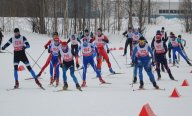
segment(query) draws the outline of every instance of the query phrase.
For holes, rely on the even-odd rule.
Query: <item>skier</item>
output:
[[[165,42],[163,41],[162,40],[162,36],[160,35],[156,35],[155,37],[155,41],[156,42],[152,43],[151,47],[153,51],[154,49],[154,54],[156,63],[156,67],[158,78],[159,81],[161,79],[160,68],[160,63],[164,65],[166,70],[167,70],[168,73],[171,80],[175,80],[173,76],[172,75],[171,70],[169,69],[166,57],[167,50],[167,46]]]
[[[79,59],[78,58],[78,44],[79,42],[81,45],[81,41],[77,38],[76,38],[75,34],[72,34],[70,38],[68,39],[67,43],[71,42],[71,46],[72,54],[74,54],[76,59]],[[77,64],[78,69],[79,68],[79,64]],[[76,60],[76,61],[77,61],[78,60]]]
[[[73,59],[75,55],[72,51],[71,48],[68,47],[67,42],[62,42],[62,47],[60,48],[60,52],[59,52],[61,55],[62,61],[60,58],[61,63],[60,65],[63,71],[63,81],[64,83],[63,90],[67,90],[68,89],[67,76],[66,74],[68,69],[70,69],[70,74],[73,79],[74,83],[76,84],[76,88],[81,91],[81,88],[76,77],[74,73],[75,70],[74,59]],[[78,64],[79,66],[77,58],[76,61],[76,68],[77,66]]]
[[[172,47],[173,51],[173,65],[175,65],[176,57],[176,52],[177,52],[184,58],[188,65],[189,64],[191,67],[192,65],[189,61],[185,55],[182,50],[181,45],[182,44],[180,40],[179,42],[179,39],[175,37],[171,38],[170,37],[169,43]]]
[[[57,37],[54,37],[54,42],[49,45],[48,52],[51,53],[50,69],[50,85],[51,85],[53,84],[55,79],[53,77],[53,70],[55,66],[56,76],[56,88],[59,84],[59,64],[60,66],[59,59],[59,51],[61,46],[60,41],[61,40]]]
[[[155,88],[158,89],[159,89],[159,87],[156,83],[154,76],[151,69],[151,64],[153,65],[154,63],[152,60],[152,64],[150,60],[149,53],[151,54],[153,60],[154,57],[151,49],[147,43],[145,43],[145,38],[143,36],[139,38],[139,43],[135,48],[133,52],[132,59],[132,63],[136,63],[138,65],[139,71],[140,84],[139,88],[142,89],[144,85],[143,78],[143,73],[142,75],[143,68],[144,68],[148,75],[150,79],[150,80]]]
[[[90,62],[90,64],[96,73],[98,78],[100,79],[98,80],[102,83],[107,83],[102,79],[101,75],[101,71],[100,73],[96,67],[94,60],[93,52],[94,54],[95,50],[98,56],[99,57],[100,57],[98,52],[97,48],[92,45],[93,44],[89,42],[89,38],[84,37],[82,40],[82,45],[81,43],[80,49],[82,50],[83,58],[83,67],[84,65],[83,72],[83,82],[81,86],[84,87],[86,87],[86,76],[87,70],[87,66]]]
[[[157,30],[156,34],[157,35],[153,37],[152,43],[151,41],[151,46],[153,46],[155,41],[156,41],[156,36],[157,36],[161,36],[161,40],[165,43],[166,43],[167,39],[165,39],[165,35],[162,35],[162,32],[159,30]],[[163,63],[160,63],[161,67],[161,71],[164,72],[165,72],[165,71]],[[163,28],[163,27],[162,26],[162,28]],[[153,48],[153,50],[154,50],[154,49]],[[160,66],[159,65],[159,67],[160,67]],[[156,68],[156,70],[157,70],[157,69]]]
[[[127,48],[129,44],[130,46],[130,57],[132,54],[132,43],[133,37],[132,39],[133,34],[131,26],[130,28],[129,26],[128,31],[124,32],[123,35],[127,37],[124,50],[124,55],[123,55],[124,57],[127,53]]]
[[[162,40],[165,42],[167,42],[168,38],[167,36],[167,32],[165,32],[165,28],[163,26],[161,29],[161,32],[160,32],[162,36]]]
[[[93,33],[91,31],[90,33],[88,29],[86,29],[85,28],[84,33],[81,37],[81,39],[85,37],[87,37],[89,42],[90,42],[90,41],[93,37]]]
[[[179,39],[175,37],[174,38],[170,38],[169,43],[172,47],[173,53],[173,65],[175,65],[176,59],[176,52],[177,52],[184,58],[188,65],[189,64],[191,67],[192,65],[182,51],[181,46],[181,41],[179,41]]]
[[[91,40],[91,44],[93,42],[95,42],[96,46],[98,50],[99,55],[97,57],[97,68],[101,73],[102,58],[103,57],[108,65],[108,66],[110,73],[115,74],[115,73],[112,68],[111,65],[110,60],[109,62],[109,58],[105,49],[104,50],[105,44],[106,43],[110,42],[109,41],[107,37],[102,33],[102,29],[100,28],[98,28],[97,32],[97,36],[96,34]]]
[[[174,38],[176,38],[174,33],[172,32],[170,32],[170,35],[168,39],[169,40],[168,45],[168,51],[169,63],[171,63],[172,62],[171,57],[172,45],[170,41]]]
[[[132,52],[138,44],[139,40],[139,38],[143,35],[139,33],[138,30],[139,29],[134,29],[133,35],[132,38],[133,38],[132,45]],[[136,83],[137,81],[137,64],[133,64],[133,63],[130,65],[134,66],[133,71],[133,83]]]
[[[184,48],[186,45],[186,40],[181,37],[181,35],[178,35],[178,40],[180,44],[182,50],[185,56],[186,56],[188,60],[190,60],[188,56],[187,55],[187,54]],[[178,55],[178,61],[180,57]]]
[[[27,57],[25,53],[25,49],[30,48],[30,46],[25,36],[20,35],[20,32],[18,28],[15,28],[14,31],[14,37],[10,38],[8,42],[2,47],[2,50],[5,50],[9,45],[13,43],[14,51],[14,70],[15,84],[14,88],[17,89],[19,88],[18,73],[18,66],[20,62],[20,61],[24,63],[26,66],[28,70],[31,74],[33,78],[34,78],[36,83],[39,87],[43,88],[41,84],[37,78],[36,79],[36,75],[35,73],[31,67]]]
[[[1,48],[2,41],[3,37],[4,37],[2,33],[2,29],[0,27],[0,48]],[[2,49],[0,49],[0,50],[1,50]]]
[[[45,69],[50,63],[52,56],[51,52],[46,61],[46,62],[40,71],[37,76],[37,78],[39,78]],[[52,43],[54,43],[54,40],[52,39],[50,39],[44,46],[45,49],[48,49],[48,46]],[[58,32],[54,32],[53,34],[53,38],[58,37]],[[56,80],[56,71],[54,71],[54,80]],[[61,44],[61,41],[60,42]]]

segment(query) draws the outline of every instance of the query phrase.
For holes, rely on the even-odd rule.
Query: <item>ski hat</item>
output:
[[[178,35],[178,38],[181,38],[181,35]]]
[[[54,37],[53,41],[54,40],[55,41],[59,41],[59,38],[58,37]]]
[[[156,40],[161,40],[161,35],[156,35],[156,39],[155,37]]]
[[[73,34],[72,33],[71,38],[74,38],[75,40],[75,35]]]
[[[19,29],[20,28],[15,28],[14,31],[14,33],[20,32]]]
[[[128,29],[132,29],[132,27],[128,27]]]
[[[53,35],[54,36],[58,36],[58,32],[54,32]]]
[[[65,41],[61,43],[63,47],[64,46],[67,46],[67,42]]]
[[[174,33],[172,32],[170,32],[170,35],[174,35]]]
[[[161,35],[161,31],[159,30],[157,30],[156,35]]]
[[[144,40],[146,39],[142,36],[138,39],[140,40]]]
[[[87,29],[85,29],[84,32],[89,32],[89,30]]]
[[[102,32],[102,28],[101,28],[96,29]]]
[[[162,27],[162,31],[163,30],[166,28]]]

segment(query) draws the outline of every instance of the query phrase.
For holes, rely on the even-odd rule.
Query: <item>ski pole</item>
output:
[[[35,62],[36,62],[31,55],[27,52],[25,53]],[[41,66],[40,68],[39,64],[36,63],[39,68],[41,69]]]
[[[115,58],[113,54],[109,51],[115,61],[120,69],[121,69],[120,65],[118,63]]]
[[[38,61],[42,56],[46,50],[45,48],[39,57],[32,66],[32,68],[36,65]]]

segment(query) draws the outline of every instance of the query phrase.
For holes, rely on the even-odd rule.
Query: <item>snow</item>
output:
[[[38,88],[35,84],[33,80],[25,80],[25,78],[31,77],[28,71],[19,72],[20,89],[12,91],[5,91],[9,88],[12,88],[14,84],[12,55],[7,53],[1,53],[0,56],[0,115],[5,116],[44,116],[59,116],[63,115],[68,116],[137,116],[141,110],[142,106],[148,103],[157,116],[166,116],[170,115],[179,116],[183,115],[186,116],[190,116],[192,113],[191,109],[192,105],[190,101],[192,100],[192,89],[191,85],[189,87],[180,87],[181,83],[185,79],[187,79],[190,85],[192,81],[190,73],[191,69],[181,57],[180,68],[172,67],[170,68],[175,78],[179,80],[178,82],[170,81],[167,73],[162,73],[162,80],[156,82],[160,87],[167,89],[164,91],[157,91],[152,89],[153,87],[149,80],[148,76],[144,72],[145,88],[151,89],[153,90],[137,91],[131,91],[138,88],[140,84],[132,85],[134,86],[128,85],[132,82],[133,68],[127,68],[125,57],[122,57],[123,51],[117,50],[112,52],[122,68],[120,70],[111,55],[109,55],[112,66],[116,72],[122,72],[126,74],[107,76],[109,73],[106,63],[103,63],[102,70],[103,78],[107,81],[113,83],[109,85],[99,85],[98,79],[93,79],[96,75],[91,68],[88,69],[87,78],[87,88],[83,88],[83,92],[77,91],[68,71],[69,88],[73,91],[59,92],[52,92],[62,88],[63,85],[62,80],[62,73],[60,76],[60,86],[57,88],[49,87],[49,66],[45,71],[42,77],[41,81],[46,90],[44,91]],[[160,18],[157,25],[148,25],[147,30],[145,34],[146,38],[150,41],[157,30],[164,26],[168,33],[172,31],[177,35],[180,34],[187,40],[187,44],[186,51],[191,58],[192,54],[191,49],[192,40],[190,35],[182,31],[183,28],[178,19],[166,19]],[[27,37],[29,42],[30,42],[31,48],[26,50],[34,59],[37,59],[44,49],[43,45],[51,38],[49,36],[21,31],[21,34]],[[110,47],[115,48],[124,47],[125,38],[120,44],[122,36],[117,34],[106,33],[109,37],[111,42]],[[181,96],[180,98],[170,98],[171,93],[176,86]],[[49,55],[46,51],[38,62],[41,67]],[[3,44],[12,36],[12,33],[6,33]],[[75,73],[81,85],[81,77],[77,71]],[[34,69],[36,73],[40,70],[36,65]],[[34,63],[28,55],[31,65]],[[6,50],[12,51],[12,47],[10,47]],[[128,55],[128,63],[131,61]],[[154,72],[156,79],[157,77],[156,72]],[[80,71],[81,75],[82,71]]]

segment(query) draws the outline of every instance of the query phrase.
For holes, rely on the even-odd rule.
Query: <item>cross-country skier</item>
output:
[[[129,44],[130,48],[130,57],[132,54],[132,43],[133,37],[132,39],[133,33],[131,26],[130,28],[129,26],[128,31],[127,31],[122,34],[126,37],[127,37],[125,44],[124,52],[123,56],[125,56],[127,53],[127,48]]]
[[[151,63],[150,59],[149,54],[150,53],[152,57],[152,59],[154,59],[154,57],[151,49],[147,43],[145,43],[145,39],[143,36],[139,38],[139,43],[135,48],[133,52],[132,59],[132,63],[136,63],[138,65],[139,71],[140,84],[139,88],[141,88],[142,89],[144,85],[143,76],[143,67],[147,73],[148,77],[149,75],[150,80],[155,88],[158,89],[159,89],[159,87],[156,83],[154,76],[151,69],[151,64],[153,64],[154,64],[153,60],[152,63]]]
[[[41,75],[45,69],[50,63],[52,56],[52,54],[50,53],[45,63],[40,71],[37,76],[37,78],[41,76]],[[45,49],[49,49],[48,48],[51,43],[54,43],[54,40],[52,39],[50,39],[44,46]],[[53,38],[58,37],[58,32],[54,32],[53,34]],[[54,71],[54,80],[56,80],[56,71]],[[61,44],[61,41],[60,42]]]
[[[101,71],[100,73],[96,67],[95,63],[94,62],[94,58],[93,53],[96,51],[98,57],[100,57],[98,52],[97,48],[92,45],[93,44],[89,42],[89,38],[84,37],[82,40],[82,44],[81,44],[80,48],[82,52],[83,58],[83,67],[84,65],[83,72],[83,82],[81,86],[84,87],[86,87],[86,77],[87,69],[87,65],[90,64],[96,73],[98,78],[100,79],[98,80],[102,83],[106,83],[105,82],[102,78],[101,75]]]
[[[172,47],[173,53],[173,65],[175,65],[176,57],[176,52],[177,52],[184,58],[188,65],[189,64],[191,67],[192,65],[182,51],[181,45],[181,41],[179,41],[179,39],[175,37],[174,37],[169,39],[169,43]]]
[[[157,36],[161,36],[161,40],[165,43],[167,42],[167,39],[165,39],[166,37],[165,38],[166,34],[164,32],[164,35],[162,35],[162,31],[158,30],[157,30],[156,34],[157,35],[153,37],[152,43],[151,41],[151,46],[155,44],[154,43],[156,40],[156,36]],[[165,71],[163,63],[160,63],[162,73],[163,72],[165,72]],[[163,28],[163,27],[162,26],[162,28]],[[154,49],[153,48],[153,50],[154,50]]]
[[[167,71],[171,80],[175,80],[173,76],[169,67],[168,68],[167,58],[166,60],[167,47],[166,43],[163,41],[162,40],[162,36],[160,35],[156,35],[155,38],[155,42],[152,43],[151,47],[154,51],[154,53],[156,64],[156,69],[158,77],[158,81],[159,80],[161,79],[160,68],[160,64],[162,64],[166,67],[165,68]]]
[[[81,88],[76,77],[74,73],[75,71],[74,59],[72,59],[76,56],[75,55],[72,51],[71,48],[68,47],[67,42],[62,42],[62,46],[60,50],[61,58],[62,58],[61,61],[62,63],[60,65],[63,71],[63,81],[64,83],[63,90],[67,90],[68,89],[67,76],[66,74],[68,69],[70,70],[70,74],[73,79],[74,83],[76,84],[76,88],[81,91]],[[79,65],[78,62],[77,58],[76,61],[76,66]]]
[[[132,52],[138,44],[139,42],[139,38],[143,35],[139,33],[138,30],[139,29],[134,29],[133,35],[132,38],[133,38],[132,45]],[[137,81],[137,64],[132,65],[134,64],[131,65],[134,66],[133,71],[133,83],[136,83]]]
[[[105,44],[106,43],[110,42],[109,41],[107,37],[108,36],[106,36],[102,33],[102,29],[100,28],[99,27],[97,31],[97,35],[95,35],[91,40],[91,44],[92,42],[96,42],[95,43],[98,50],[99,55],[97,57],[97,67],[100,72],[101,70],[102,61],[102,57],[104,58],[108,66],[110,73],[115,74],[115,73],[112,68],[111,65],[110,60],[109,62],[109,58],[105,49],[104,50]]]
[[[53,40],[53,42],[49,45],[48,52],[51,53],[51,57],[50,68],[50,84],[51,86],[54,82],[53,71],[55,67],[56,75],[56,86],[60,85],[59,84],[59,64],[60,66],[59,59],[59,51],[61,46],[60,41],[61,40],[57,37],[54,37]]]
[[[81,44],[81,41],[74,35],[76,34],[72,34],[70,38],[68,39],[67,43],[71,42],[71,49],[73,53],[74,55],[75,53],[75,58],[78,59],[78,47],[79,47],[78,43]],[[76,66],[79,68],[79,65]]]
[[[34,78],[37,85],[42,88],[42,86],[38,79],[37,80],[36,75],[35,73],[31,67],[27,57],[25,53],[25,49],[30,48],[30,46],[25,36],[20,35],[20,32],[18,28],[15,28],[14,31],[14,37],[10,38],[8,42],[2,47],[2,50],[4,50],[11,44],[13,44],[14,50],[14,70],[15,84],[14,88],[16,89],[19,88],[18,73],[18,66],[20,62],[20,61],[24,63],[26,66],[28,70],[31,74],[33,78]]]

